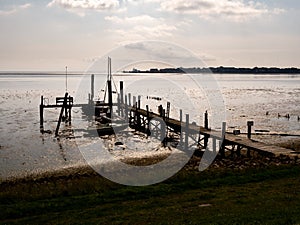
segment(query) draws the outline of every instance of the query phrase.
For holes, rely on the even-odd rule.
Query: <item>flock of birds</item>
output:
[[[280,113],[277,114],[278,118],[279,118],[283,117],[288,119],[288,121],[291,117],[290,114],[281,115]],[[267,116],[270,115],[269,111],[267,111],[266,114]],[[297,120],[300,121],[300,116],[297,116]]]

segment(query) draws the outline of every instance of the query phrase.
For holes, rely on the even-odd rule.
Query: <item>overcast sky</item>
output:
[[[232,0],[41,0],[37,1],[23,0],[0,0],[0,70],[44,70],[63,71],[66,65],[73,71],[84,71],[94,59],[123,44],[146,40],[160,40],[170,42],[190,50],[204,61],[209,66],[243,66],[248,67],[261,66],[300,67],[300,0],[262,0],[254,1]]]

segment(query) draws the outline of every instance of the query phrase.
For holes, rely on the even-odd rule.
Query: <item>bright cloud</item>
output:
[[[0,16],[2,16],[14,14],[19,12],[20,11],[28,8],[32,6],[31,5],[30,3],[26,3],[26,4],[14,6],[10,7],[12,8],[8,10],[0,10]]]
[[[160,10],[163,11],[173,12],[185,14],[192,14],[197,15],[202,18],[208,19],[212,19],[218,17],[230,19],[236,21],[241,21],[246,20],[250,18],[257,17],[265,14],[280,13],[284,10],[280,9],[269,10],[264,4],[252,1],[246,2],[242,0],[195,0],[191,1],[181,0],[163,0],[160,4]]]
[[[154,39],[162,37],[167,37],[171,36],[173,32],[177,30],[177,27],[174,25],[168,24],[164,18],[158,18],[152,17],[148,15],[140,15],[138,16],[128,17],[108,16],[104,19],[111,22],[117,27],[109,31],[115,33],[121,37],[126,37],[127,40],[131,40],[138,39],[138,40],[145,39]]]
[[[51,6],[57,5],[61,6],[67,9],[85,9],[104,10],[113,9],[118,7],[119,5],[119,1],[117,0],[52,0],[48,5],[48,7],[53,7]]]

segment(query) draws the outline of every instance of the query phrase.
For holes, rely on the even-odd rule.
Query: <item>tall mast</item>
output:
[[[65,71],[65,79],[66,91],[67,93],[67,84],[68,86],[67,79],[67,74],[68,76],[67,71],[67,65],[65,68],[66,73]]]

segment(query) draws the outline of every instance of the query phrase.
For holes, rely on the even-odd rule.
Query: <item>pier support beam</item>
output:
[[[43,125],[44,119],[44,99],[42,95],[41,97],[40,112],[40,131],[42,132],[44,129]]]

